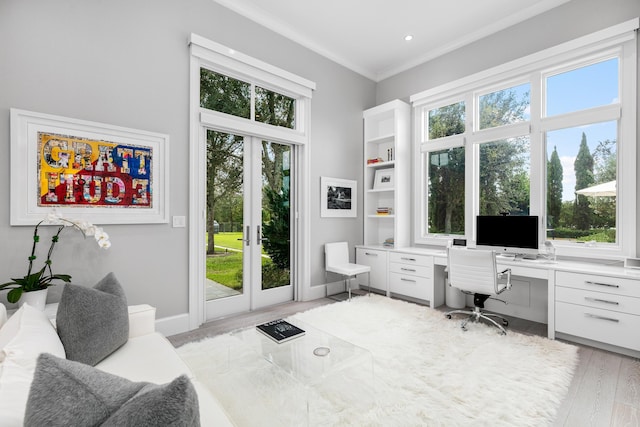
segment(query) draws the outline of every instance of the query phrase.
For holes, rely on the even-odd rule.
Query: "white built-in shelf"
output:
[[[366,140],[368,141],[365,142],[373,144],[379,143],[392,142],[396,135],[392,134],[388,134],[386,135],[380,136]]]
[[[410,117],[410,105],[402,101],[395,100],[364,111],[363,159],[364,166],[363,175],[365,187],[363,216],[365,245],[381,245],[386,239],[393,238],[397,246],[404,247],[410,244],[410,190],[411,185],[409,177],[411,164]],[[374,188],[377,174],[388,171],[391,177],[390,187]],[[387,208],[393,213],[385,215],[378,214],[380,208]],[[366,163],[370,159],[381,159],[376,163]]]
[[[385,168],[396,165],[395,164],[395,160],[390,160],[392,161],[383,161],[375,163],[367,164],[366,167],[368,168],[372,168],[376,169],[381,168]]]

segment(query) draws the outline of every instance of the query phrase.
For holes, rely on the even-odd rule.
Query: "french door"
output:
[[[208,129],[206,133],[207,158],[206,197],[206,240],[205,275],[205,314],[207,320],[292,300],[294,296],[292,244],[295,229],[292,225],[293,191],[294,146],[268,141],[257,137],[237,135]]]

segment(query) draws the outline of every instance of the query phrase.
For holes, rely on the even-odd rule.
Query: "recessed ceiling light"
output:
[[[405,36],[404,39],[406,41],[411,41],[413,39],[413,35],[409,34]]]

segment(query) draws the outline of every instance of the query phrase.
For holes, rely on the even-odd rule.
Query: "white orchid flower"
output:
[[[59,213],[54,209],[46,215],[45,222],[50,223],[59,223],[62,219],[62,215]]]
[[[98,245],[103,249],[109,249],[111,246],[111,242],[107,239],[100,239],[102,240],[98,240]]]

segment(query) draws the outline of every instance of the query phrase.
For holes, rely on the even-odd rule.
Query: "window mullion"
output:
[[[256,108],[256,85],[252,83],[251,86],[250,107],[250,119],[252,122],[256,120],[256,116],[255,112]]]

